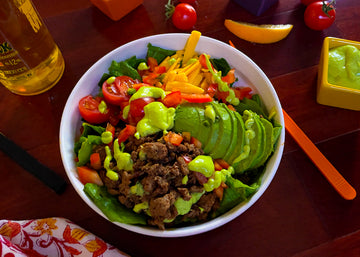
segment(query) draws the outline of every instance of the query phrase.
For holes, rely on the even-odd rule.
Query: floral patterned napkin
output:
[[[45,256],[58,257],[106,257],[129,256],[110,245],[94,235],[75,224],[69,220],[57,217],[43,219],[16,221],[4,220],[0,220],[0,257],[41,257]]]

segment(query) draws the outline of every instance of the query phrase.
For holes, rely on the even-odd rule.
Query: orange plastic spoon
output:
[[[297,125],[286,112],[282,109],[285,123],[285,128],[288,132],[294,139],[318,168],[325,177],[335,189],[343,198],[347,200],[353,200],[356,196],[356,191],[343,177],[336,169],[326,158],[306,135]],[[229,43],[232,47],[236,48],[230,39]]]
[[[348,183],[336,169],[326,158],[313,143],[297,125],[286,112],[282,109],[283,113],[285,122],[285,127],[288,132],[300,146],[312,161],[318,168],[329,182],[342,197],[347,200],[353,200],[356,196],[356,192],[354,188]]]

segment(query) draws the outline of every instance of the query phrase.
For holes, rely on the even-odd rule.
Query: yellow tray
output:
[[[332,84],[328,83],[328,63],[329,49],[340,46],[345,45],[352,45],[360,49],[360,42],[337,38],[331,37],[326,37],[323,43],[319,65],[318,75],[317,94],[317,102],[320,104],[354,110],[360,110],[360,90],[350,88]]]

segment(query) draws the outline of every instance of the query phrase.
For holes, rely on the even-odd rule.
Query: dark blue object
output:
[[[235,2],[253,14],[257,16],[261,15],[264,12],[273,5],[279,1],[277,0],[234,0]]]

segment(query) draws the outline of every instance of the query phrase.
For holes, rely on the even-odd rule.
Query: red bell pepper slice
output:
[[[129,137],[134,135],[136,131],[136,127],[131,125],[126,124],[126,127],[120,131],[119,135],[118,136],[118,141],[119,143],[124,142],[129,138]]]
[[[181,93],[181,98],[189,102],[194,103],[202,103],[209,102],[213,101],[213,98],[208,94],[197,94]]]

